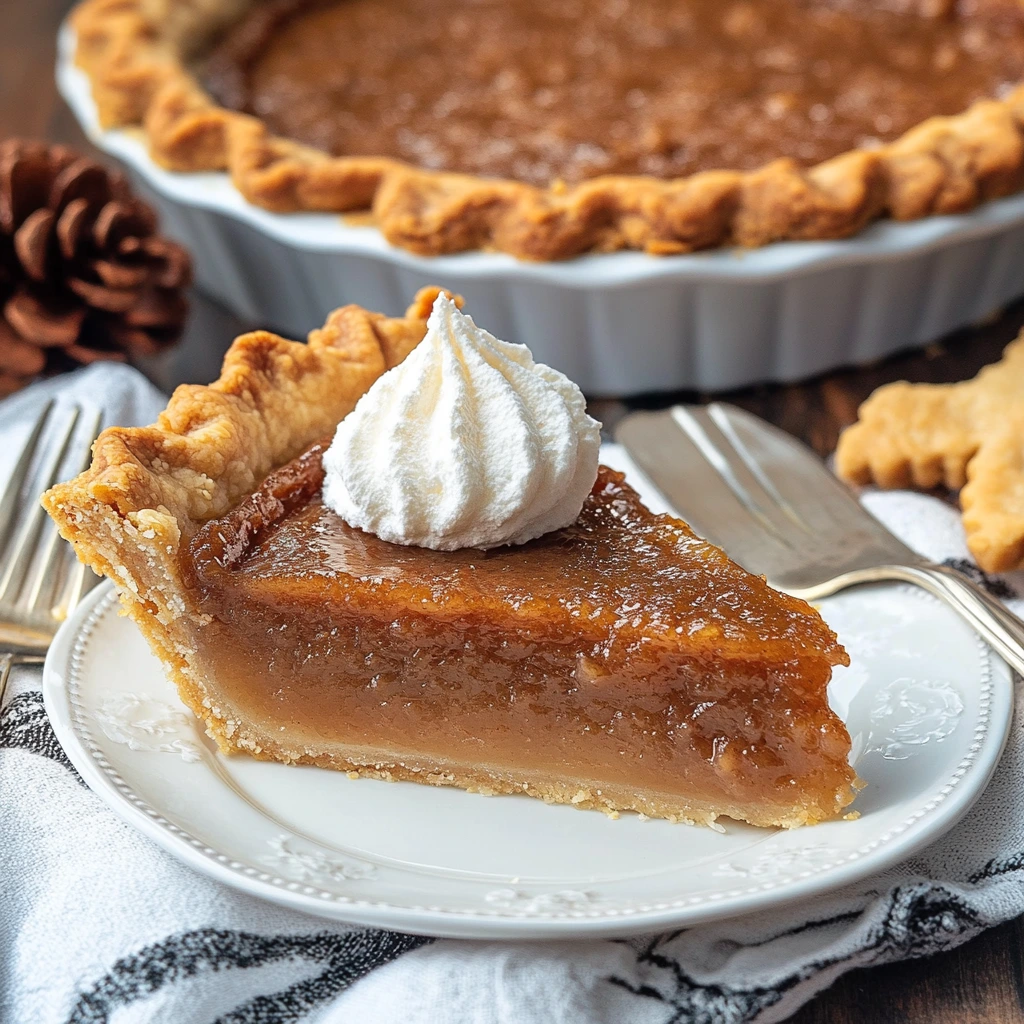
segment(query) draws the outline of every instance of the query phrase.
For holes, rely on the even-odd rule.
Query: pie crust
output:
[[[243,196],[255,205],[277,212],[370,210],[387,241],[421,255],[436,255],[474,249],[500,250],[533,261],[565,259],[585,252],[636,249],[655,254],[674,254],[727,245],[756,247],[780,240],[843,238],[882,216],[904,220],[965,211],[986,200],[1013,193],[1024,185],[1024,86],[1001,98],[981,100],[959,115],[929,118],[894,142],[873,150],[853,150],[807,169],[789,159],[777,159],[754,171],[713,170],[669,180],[635,176],[601,176],[573,186],[536,187],[519,182],[420,169],[390,158],[338,157],[273,135],[258,118],[221,108],[206,94],[188,68],[187,57],[242,13],[252,0],[86,0],[73,13],[78,63],[89,76],[103,127],[143,126],[155,162],[174,171],[226,170]],[[986,0],[987,7],[1006,5],[1009,0]]]
[[[90,470],[44,494],[43,504],[82,559],[115,582],[124,607],[168,669],[183,699],[226,752],[486,792],[516,792],[614,813],[621,809],[709,825],[725,813],[762,825],[792,827],[836,816],[853,800],[858,783],[849,762],[850,736],[826,702],[832,666],[849,662],[834,634],[806,603],[773,591],[672,517],[653,517],[619,475],[603,468],[576,525],[520,547],[447,553],[391,545],[352,528],[321,507],[317,448],[378,376],[399,362],[423,336],[436,288],[421,291],[404,318],[392,319],[352,306],[336,310],[304,346],[260,331],[237,338],[214,385],[179,387],[153,427],[107,429],[97,441]]]
[[[404,358],[425,334],[427,317],[439,288],[421,289],[404,318],[389,318],[352,305],[333,311],[323,328],[312,331],[305,345],[260,330],[237,338],[226,355],[220,379],[208,386],[181,385],[152,427],[105,429],[94,445],[92,465],[84,474],[45,493],[42,502],[83,561],[116,584],[124,612],[133,619],[178,683],[185,701],[201,716],[205,710],[197,681],[185,671],[191,633],[205,624],[186,607],[181,554],[204,522],[228,512],[257,488],[269,472],[333,431],[375,379]]]

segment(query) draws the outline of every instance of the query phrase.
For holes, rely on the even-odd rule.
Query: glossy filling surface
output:
[[[576,524],[521,547],[443,553],[391,545],[349,527],[321,503],[319,447],[271,476],[260,491],[227,517],[207,524],[193,540],[185,569],[195,601],[214,619],[203,631],[203,655],[211,664],[220,699],[242,712],[259,735],[325,751],[338,744],[377,750],[383,759],[415,755],[435,763],[617,786],[734,807],[750,804],[808,808],[812,819],[830,816],[852,797],[848,733],[828,707],[825,692],[832,665],[847,662],[845,653],[816,613],[800,602],[773,592],[673,519],[651,515],[619,475],[604,468]]]
[[[278,0],[257,6],[205,62],[204,82],[221,104],[257,115],[277,133],[338,155],[392,156],[424,168],[500,176],[545,186],[558,178],[571,183],[603,174],[641,174],[669,178],[715,168],[752,169],[783,155],[809,166],[854,148],[890,141],[933,114],[954,114],[1024,78],[1024,24],[1007,0],[983,0],[988,17],[961,15],[951,2],[926,5],[938,15],[918,14],[919,4],[895,0],[455,0]]]

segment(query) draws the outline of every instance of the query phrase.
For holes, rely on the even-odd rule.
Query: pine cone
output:
[[[56,372],[101,359],[125,360],[128,356],[152,354],[178,340],[188,309],[183,292],[191,281],[191,260],[182,246],[156,235],[157,220],[151,208],[133,195],[124,177],[65,147],[14,139],[0,142],[0,395],[10,393],[41,372]]]

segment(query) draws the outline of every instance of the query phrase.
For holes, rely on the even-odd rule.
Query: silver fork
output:
[[[86,431],[77,430],[84,414],[81,408],[74,405],[63,420],[51,424],[56,403],[51,399],[35,421],[0,500],[0,701],[1,705],[13,665],[41,663],[57,629],[97,578],[83,563],[76,561],[69,545],[61,540],[54,524],[47,519],[37,497],[62,476],[81,472],[88,466],[92,444],[100,431],[101,413],[91,416]]]
[[[1019,674],[1024,675],[1024,623],[978,585],[954,569],[924,559],[900,541],[862,507],[853,495],[804,444],[751,414],[727,404],[716,403],[706,407],[677,406],[658,413],[633,413],[620,423],[614,435],[638,465],[697,532],[718,545],[749,571],[765,575],[775,587],[810,601],[857,584],[896,579],[915,584],[938,596],[956,610]]]

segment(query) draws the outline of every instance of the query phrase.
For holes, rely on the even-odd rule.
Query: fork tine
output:
[[[879,569],[892,573],[894,566],[919,566],[922,559],[871,516],[810,450],[778,429],[737,408],[721,404],[702,416],[684,413],[630,414],[618,425],[616,436],[665,497],[709,538],[749,571],[765,576],[776,587],[809,600],[855,582],[878,578]],[[755,504],[773,515],[777,532],[769,532],[751,508]],[[709,491],[701,486],[708,475],[719,479]],[[722,506],[722,492],[727,495],[732,506]],[[688,422],[696,424],[688,434],[683,425]],[[783,545],[779,532],[793,543]],[[709,422],[720,434],[706,430]],[[746,518],[735,513],[741,507]],[[797,523],[809,524],[812,532]]]
[[[41,505],[36,503],[30,510],[26,520],[18,534],[14,548],[8,559],[7,566],[0,583],[0,603],[7,598],[13,583],[19,590],[24,582],[25,561],[32,552],[44,513]],[[45,490],[55,483],[76,425],[80,416],[81,409],[76,406],[57,444],[47,462],[42,477],[41,489]]]
[[[712,465],[735,496],[747,509],[763,530],[773,535],[784,546],[795,549],[799,547],[801,536],[809,528],[792,510],[781,503],[778,494],[760,471],[724,417],[716,416],[706,409],[695,407],[675,406],[672,410],[672,417],[708,462]]]
[[[767,550],[776,558],[789,560],[793,552],[778,539],[777,535],[766,531],[761,521],[752,514],[750,507],[742,502],[669,411],[652,413],[634,412],[621,422],[615,432],[616,439],[626,446],[642,471],[646,472],[675,507],[686,510],[688,520],[699,534],[711,539],[724,530],[733,540],[728,553],[741,564],[746,564]]]
[[[30,566],[27,575],[33,579],[23,603],[24,610],[29,613],[36,611],[41,590],[46,583],[53,583],[58,565],[57,555],[60,550],[58,542],[60,537],[52,523],[44,527],[45,538],[37,547],[38,556],[34,561],[35,570]]]
[[[15,662],[16,657],[13,652],[5,652],[0,657],[0,708],[2,708],[3,701],[7,688],[12,668]]]
[[[785,433],[733,406],[717,404],[711,407],[717,417],[728,424],[781,501],[795,510],[801,519],[807,523],[813,539],[830,543],[829,538],[841,534],[855,534],[862,536],[874,530],[889,544],[893,541],[886,531],[865,513],[852,493],[829,472],[823,472],[822,462],[808,449]]]
[[[51,398],[44,406],[34,424],[18,458],[6,488],[0,500],[0,551],[5,546],[17,517],[18,501],[34,458],[39,439],[56,401]]]
[[[46,539],[38,548],[39,553],[36,558],[34,575],[30,570],[32,581],[26,600],[25,608],[28,613],[36,611],[45,588],[46,593],[52,594],[58,577],[61,564],[60,554],[69,551],[60,544],[60,537],[55,524],[51,521],[46,527]],[[75,475],[84,471],[89,466],[92,446],[98,435],[102,420],[102,412],[96,412],[89,425],[87,439],[82,456],[73,471]]]
[[[728,440],[771,502],[775,503],[788,518],[803,531],[810,533],[814,530],[798,509],[780,492],[775,483],[765,471],[746,435],[737,430],[736,425],[729,414],[734,408],[717,402],[707,406],[707,413]]]
[[[63,592],[59,600],[51,609],[51,616],[57,621],[64,621],[82,598],[100,579],[85,563],[76,561],[72,566]]]

